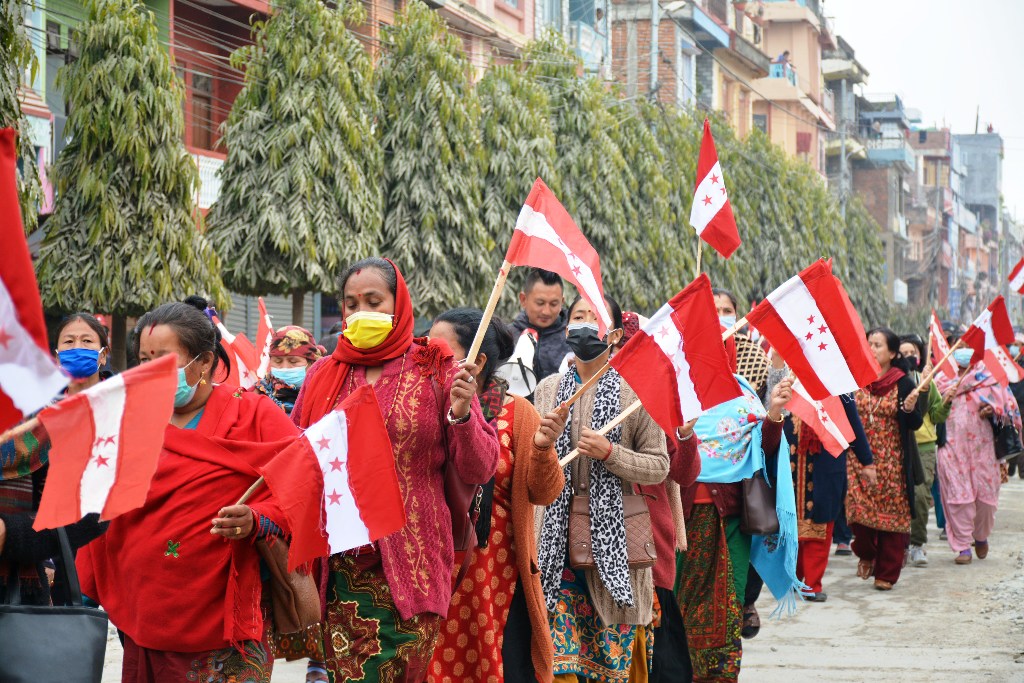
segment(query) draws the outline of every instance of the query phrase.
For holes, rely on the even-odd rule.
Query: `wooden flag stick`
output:
[[[0,434],[0,444],[10,441],[36,428],[40,423],[38,417],[34,417]]]
[[[743,317],[737,321],[734,325],[722,333],[722,342],[726,341],[730,337],[734,335],[747,324],[747,318]]]
[[[699,277],[701,272],[702,258],[702,250],[703,240],[698,235],[698,243],[696,261],[696,273],[695,277]]]
[[[235,505],[240,505],[245,504],[250,497],[262,486],[265,484],[265,480],[263,476],[260,476],[249,488],[242,496]]]
[[[633,403],[606,425],[597,432],[598,434],[605,435],[611,431],[636,411],[642,407],[642,403],[638,400]],[[579,456],[579,449],[575,449],[564,458],[559,461],[559,465],[563,467]]]
[[[504,260],[500,269],[482,317],[480,326],[470,348],[467,353],[466,358],[468,362],[474,362],[479,353],[487,330],[505,285],[509,272],[513,266],[509,261]]]
[[[950,349],[944,357],[934,366],[926,374],[915,390],[918,394],[928,387],[934,376],[940,367],[952,356],[954,351],[962,346],[963,344],[962,340],[958,340]]]
[[[567,407],[573,405],[582,395],[596,384],[600,379],[611,367],[609,363],[606,363],[598,372],[580,387],[568,400],[565,404]]]
[[[927,342],[925,349],[925,357],[926,363],[925,367],[930,370],[932,357],[931,350],[931,346],[933,339],[933,335],[932,326],[933,325],[929,324],[929,332]]]

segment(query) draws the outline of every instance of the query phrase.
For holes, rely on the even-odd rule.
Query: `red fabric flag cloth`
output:
[[[262,640],[265,632],[260,605],[261,583],[259,554],[251,538],[233,542],[210,533],[211,521],[222,507],[233,505],[258,477],[258,469],[295,440],[299,433],[286,414],[267,397],[215,385],[196,429],[181,429],[165,423],[163,447],[145,504],[114,519],[105,534],[78,551],[77,564],[83,593],[100,603],[117,626],[142,647],[179,652],[203,652],[237,645],[246,640]],[[264,487],[254,494],[248,504],[259,514],[277,523],[286,536],[291,530]]]
[[[822,259],[806,269],[770,294],[747,315],[747,321],[759,331],[782,357],[813,399],[817,400],[853,392],[878,378],[880,368],[866,341],[865,330],[842,285],[832,273],[831,262]]]
[[[247,389],[252,388],[258,382],[257,372],[260,360],[259,354],[254,346],[244,334],[233,335],[216,315],[212,319],[221,334],[221,346],[228,355],[231,362],[230,372],[221,382],[227,385]]]
[[[1019,382],[1024,378],[1024,369],[1014,359],[1002,345],[986,351],[983,361],[986,368],[997,382],[1003,386]]]
[[[57,367],[49,353],[46,327],[35,275],[20,213],[16,177],[17,156],[14,130],[8,128],[0,130],[0,239],[6,252],[0,262],[0,432],[10,428],[49,403],[67,384],[67,378]]]
[[[611,328],[612,318],[605,305],[599,256],[562,205],[542,180],[538,177],[520,213],[505,259],[514,266],[535,267],[555,272],[573,284],[598,315],[599,332],[602,336]]]
[[[656,312],[609,362],[636,392],[645,409],[666,433],[672,434],[689,420],[699,417],[705,410],[741,396],[741,389],[730,369],[729,360],[721,340],[720,327],[708,275],[702,274]]]
[[[831,396],[819,401],[812,399],[802,384],[798,381],[793,384],[793,395],[785,408],[797,417],[817,435],[823,446],[833,456],[838,457],[848,448],[855,437],[853,429],[842,403],[842,397]]]
[[[143,505],[157,464],[167,424],[171,416],[177,380],[177,357],[169,355],[117,375],[45,409],[39,417],[51,440],[50,469],[33,529],[39,530],[64,526],[78,521],[87,514],[99,513],[102,520],[109,520]]]
[[[945,335],[940,322],[934,310],[931,315],[930,326],[931,348],[930,350],[932,363],[936,363],[947,357],[946,361],[936,368],[936,374],[948,380],[956,380],[958,373],[951,358],[947,358],[950,350],[950,347],[946,340]]]
[[[392,447],[372,386],[364,385],[348,396],[337,408],[309,427],[300,439],[260,470],[293,531],[288,560],[290,569],[305,565],[312,560],[368,544],[400,530],[406,523],[405,508],[398,479]]]
[[[977,363],[983,359],[987,350],[994,349],[1002,345],[1009,345],[1015,343],[1015,336],[1003,296],[998,296],[979,317],[975,320],[967,331],[960,337],[963,344],[974,349],[971,363]]]
[[[705,118],[703,135],[696,176],[696,187],[689,221],[699,236],[725,258],[729,258],[740,245],[741,241],[729,198],[710,127],[709,121]]]
[[[1011,272],[1008,279],[1010,283],[1010,288],[1014,291],[1020,294],[1024,294],[1024,258],[1018,262]]]
[[[259,379],[265,378],[269,372],[270,362],[270,348],[274,333],[274,329],[264,301],[262,297],[258,297],[258,306],[259,316],[256,337],[256,345],[258,353],[258,365],[256,369],[256,374]]]

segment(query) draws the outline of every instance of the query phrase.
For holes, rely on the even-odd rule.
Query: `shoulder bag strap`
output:
[[[64,567],[65,577],[65,584],[69,599],[72,606],[83,606],[83,600],[81,592],[80,584],[74,557],[71,550],[71,546],[65,528],[62,527],[57,529],[57,534],[59,539],[62,561]]]

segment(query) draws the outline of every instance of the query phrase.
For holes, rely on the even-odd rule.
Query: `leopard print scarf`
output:
[[[590,465],[590,504],[593,553],[601,581],[619,607],[634,607],[634,600],[627,558],[626,532],[624,524],[621,479],[609,471],[601,461],[591,460]],[[567,549],[569,510],[573,487],[571,463],[564,468],[566,484],[558,498],[545,510],[538,556],[545,598],[549,611],[556,609]],[[600,380],[597,387],[590,428],[599,429],[620,414],[621,376],[614,370],[610,370]],[[570,412],[564,431],[554,445],[560,459],[572,451],[571,436],[574,405]],[[561,377],[557,397],[557,404],[567,401],[576,390],[575,371],[570,371]],[[622,429],[620,425],[605,436],[614,444],[621,440]]]

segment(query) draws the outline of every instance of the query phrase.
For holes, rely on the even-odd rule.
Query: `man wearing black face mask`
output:
[[[517,340],[526,329],[533,329],[538,333],[538,340],[533,366],[537,382],[557,372],[561,363],[570,350],[566,340],[566,325],[568,317],[564,307],[564,296],[562,279],[555,273],[536,268],[529,271],[519,296],[522,311],[511,324],[513,334]]]

